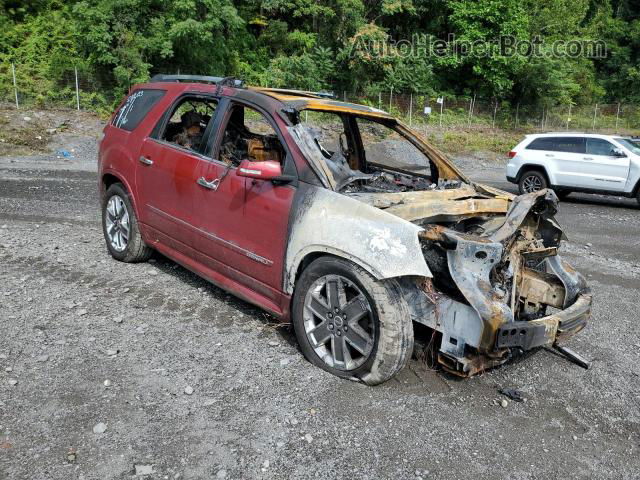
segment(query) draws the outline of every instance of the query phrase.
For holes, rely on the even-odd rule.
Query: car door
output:
[[[545,150],[538,152],[547,167],[547,171],[551,172],[552,182],[555,186],[568,187],[586,187],[588,183],[584,171],[585,141],[584,137],[567,137],[546,137],[547,145]]]
[[[202,164],[207,163],[209,159],[201,153],[204,145],[184,146],[174,141],[180,133],[177,121],[171,121],[181,114],[181,109],[189,111],[204,102],[211,106],[215,105],[216,100],[211,98],[188,95],[176,101],[161,120],[151,136],[144,139],[141,149],[136,170],[137,198],[141,219],[153,242],[160,242],[187,255],[193,246],[194,231],[197,221],[194,215],[194,203],[201,187],[198,182]],[[207,119],[207,126],[212,124],[214,115]],[[203,134],[208,135],[211,127]],[[206,129],[203,123],[199,128]]]
[[[228,279],[249,289],[277,304],[281,297],[284,256],[288,234],[289,213],[296,187],[291,184],[285,185],[239,176],[237,165],[252,153],[241,146],[236,153],[230,154],[228,147],[233,143],[230,133],[242,125],[244,113],[239,116],[238,111],[250,112],[255,121],[244,134],[260,138],[263,132],[253,130],[258,123],[272,131],[268,136],[270,141],[277,140],[282,151],[280,160],[286,165],[285,169],[295,168],[289,156],[275,121],[264,112],[258,109],[235,101],[228,104],[215,141],[211,147],[213,160],[201,170],[200,176],[213,184],[215,188],[201,187],[193,213],[197,217],[199,232],[195,241],[196,248],[202,256],[202,260],[208,267],[221,271]],[[244,144],[244,140],[240,139],[237,145]],[[237,155],[232,160],[229,155]]]
[[[583,158],[584,162],[583,169],[586,174],[585,179],[588,183],[588,187],[593,189],[613,191],[623,191],[626,185],[627,179],[629,173],[630,161],[627,155],[623,153],[622,149],[605,139],[588,137],[586,140],[586,153]]]

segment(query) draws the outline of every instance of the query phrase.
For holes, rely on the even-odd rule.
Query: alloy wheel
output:
[[[345,371],[356,369],[366,362],[373,351],[376,333],[372,309],[369,301],[357,285],[341,275],[326,275],[316,280],[306,293],[303,314],[305,333],[314,351],[328,366]]]
[[[121,252],[125,250],[128,244],[130,235],[130,217],[125,203],[121,197],[117,195],[113,195],[109,200],[106,207],[106,212],[105,219],[107,235],[111,246],[116,251]]]
[[[528,193],[536,192],[542,189],[542,181],[538,176],[532,175],[526,177],[523,181],[523,190]]]

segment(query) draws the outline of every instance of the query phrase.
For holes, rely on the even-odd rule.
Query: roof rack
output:
[[[233,77],[219,77],[195,75],[184,75],[178,74],[174,75],[156,74],[150,80],[151,83],[162,82],[183,82],[204,83],[208,83],[223,86],[228,86],[238,88],[244,88],[244,81]]]

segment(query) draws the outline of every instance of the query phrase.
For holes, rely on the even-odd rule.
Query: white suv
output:
[[[635,198],[640,202],[640,147],[631,140],[618,136],[572,133],[549,133],[543,134],[529,135],[508,154],[510,158],[506,171],[507,180],[518,184],[520,193],[527,193],[551,187],[562,198],[572,192],[579,192],[609,194]]]

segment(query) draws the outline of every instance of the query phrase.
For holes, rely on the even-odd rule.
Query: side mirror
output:
[[[282,169],[280,163],[275,161],[268,161],[254,162],[244,159],[239,166],[237,175],[243,177],[286,183],[293,181],[293,177],[282,174]]]
[[[619,148],[614,148],[612,152],[614,157],[624,158],[627,157],[627,156],[623,150]]]

